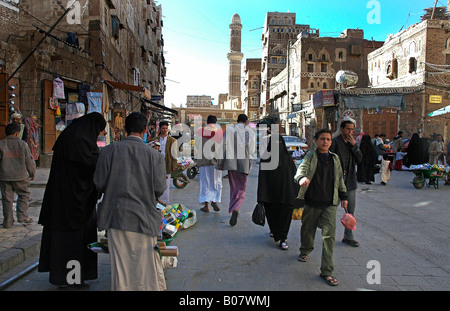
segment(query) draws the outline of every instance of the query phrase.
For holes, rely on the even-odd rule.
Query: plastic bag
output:
[[[304,208],[296,208],[298,209],[294,209],[292,215],[292,220],[301,220]]]
[[[354,216],[352,214],[348,213],[347,209],[345,209],[346,213],[344,215],[341,219],[341,222],[346,229],[349,229],[355,231],[356,229],[356,220]]]
[[[255,207],[255,208],[252,214],[252,220],[255,224],[263,226],[265,225],[265,211],[264,207],[262,203],[258,203]]]

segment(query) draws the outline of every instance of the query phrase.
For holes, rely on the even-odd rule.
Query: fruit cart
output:
[[[412,182],[413,186],[417,189],[421,189],[426,185],[429,187],[434,186],[435,189],[438,189],[439,185],[439,179],[445,178],[446,174],[443,169],[436,167],[431,167],[429,168],[424,168],[410,169],[406,171],[412,171],[415,175]]]

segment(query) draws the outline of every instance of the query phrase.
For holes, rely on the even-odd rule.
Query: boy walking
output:
[[[333,254],[335,241],[336,221],[336,210],[340,198],[343,209],[347,207],[347,192],[343,177],[343,172],[340,162],[339,157],[335,154],[329,151],[332,141],[332,132],[327,129],[323,129],[316,132],[314,138],[317,146],[317,150],[308,153],[299,167],[294,178],[299,183],[301,187],[297,198],[305,201],[305,205],[302,217],[301,238],[301,243],[299,261],[306,262],[309,258],[309,254],[313,251],[315,235],[319,222],[321,226],[323,242],[322,250],[321,271],[320,275],[330,286],[334,286],[338,285],[338,280],[333,276],[334,270]]]
[[[15,123],[10,123],[5,127],[6,138],[0,142],[0,186],[2,195],[3,213],[4,217],[3,228],[11,228],[14,222],[13,213],[13,205],[14,193],[18,194],[17,205],[17,220],[21,223],[31,223],[32,219],[28,217],[27,211],[30,198],[30,193],[29,188],[30,180],[34,179],[36,168],[35,162],[28,147],[27,143],[19,138],[21,128],[19,124]]]

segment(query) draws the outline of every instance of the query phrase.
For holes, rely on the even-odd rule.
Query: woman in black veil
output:
[[[288,250],[287,238],[292,218],[293,209],[301,207],[300,201],[296,199],[299,191],[299,186],[294,180],[296,169],[292,156],[288,152],[283,138],[279,133],[279,127],[277,131],[270,133],[269,137],[262,138],[267,140],[267,151],[271,156],[264,155],[264,151],[261,152],[261,156],[258,182],[257,201],[264,205],[267,220],[271,234],[276,242],[280,241],[280,248],[284,250]],[[259,125],[264,124],[270,128],[271,125],[276,123],[276,120],[267,120]],[[270,163],[275,167],[272,169],[264,169],[263,165]],[[277,155],[271,154],[272,150],[279,150]],[[273,147],[277,144],[277,148]]]
[[[374,175],[375,173],[375,166],[378,161],[378,155],[377,151],[375,147],[371,141],[371,137],[366,134],[362,137],[360,145],[360,149],[363,155],[362,161],[357,165],[357,182],[365,182],[366,184],[370,184],[375,181]]]
[[[97,241],[97,229],[95,208],[98,196],[96,188],[93,182],[93,178],[99,153],[97,145],[97,138],[106,125],[106,121],[100,113],[93,112],[74,120],[59,136],[53,148],[53,155],[49,178],[45,191],[42,206],[38,223],[43,225],[43,231],[38,272],[50,272],[49,282],[55,285],[78,285],[86,280],[97,279],[97,255],[86,247],[89,244]],[[68,275],[78,264],[81,269],[79,279],[68,282]]]

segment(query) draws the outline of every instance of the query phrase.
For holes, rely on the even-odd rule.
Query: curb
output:
[[[29,238],[25,238],[18,242],[11,248],[1,253],[0,254],[0,275],[8,271],[26,261],[35,257],[39,255],[40,251],[40,242],[41,234],[37,234]]]

